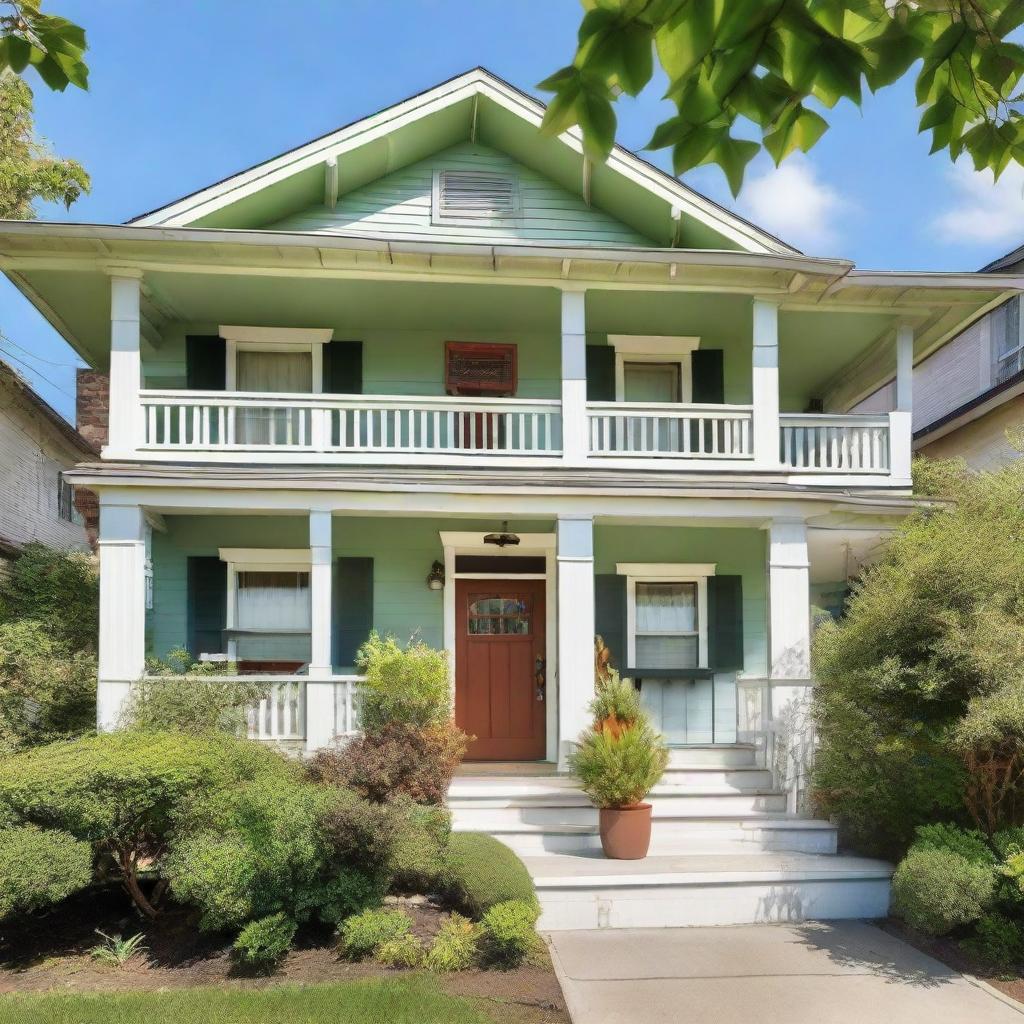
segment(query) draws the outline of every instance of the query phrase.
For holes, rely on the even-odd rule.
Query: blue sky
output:
[[[54,94],[30,77],[37,101],[37,128],[61,154],[77,157],[93,176],[93,192],[66,212],[60,207],[39,210],[44,219],[118,223],[480,64],[526,90],[570,59],[581,9],[576,0],[179,0],[48,0],[46,7],[85,26],[90,44],[91,90]],[[974,269],[1024,241],[1024,170],[1013,167],[994,188],[989,177],[950,164],[947,155],[928,156],[927,138],[917,135],[912,86],[906,82],[866,101],[862,110],[844,103],[829,115],[833,126],[809,157],[797,157],[775,172],[764,158],[752,165],[745,190],[734,203],[717,168],[697,169],[686,181],[812,254],[849,257],[860,266],[878,269]],[[61,413],[73,417],[74,354],[4,278],[0,283],[0,327],[5,355]],[[660,118],[671,112],[655,82],[638,100],[619,101],[620,143],[639,150]],[[664,167],[668,153],[648,154]]]

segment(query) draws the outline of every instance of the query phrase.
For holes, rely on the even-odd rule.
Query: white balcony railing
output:
[[[588,402],[587,407],[590,453],[599,456],[636,456],[705,459],[749,459],[753,458],[752,435],[753,409],[749,406],[727,405],[688,405],[623,402]]]
[[[890,448],[890,417],[805,414],[781,414],[780,419],[781,459],[784,466],[799,470],[840,473],[888,473],[891,465]]]
[[[562,452],[560,401],[422,396],[348,396],[148,390],[140,393],[144,427],[143,448],[149,450],[257,452],[272,451],[337,453],[556,456]]]

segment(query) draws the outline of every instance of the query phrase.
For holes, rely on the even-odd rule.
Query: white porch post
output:
[[[890,415],[890,471],[893,478],[909,481],[911,473],[913,394],[913,353],[914,335],[912,326],[900,323],[896,332],[896,408]]]
[[[332,518],[329,511],[311,510],[309,517],[309,538],[311,558],[310,588],[311,602],[311,658],[306,686],[305,714],[306,750],[312,752],[332,744],[335,725],[334,702],[334,684],[330,679],[332,672]]]
[[[753,442],[754,464],[757,469],[771,469],[779,466],[780,458],[778,327],[778,303],[763,299],[753,299],[752,393],[753,413]]]
[[[585,465],[589,450],[586,409],[586,357],[585,292],[581,290],[563,290],[561,294],[561,370],[562,380],[561,403],[563,459],[566,465],[579,466]]]
[[[559,516],[557,523],[557,641],[558,663],[558,761],[560,770],[567,768],[567,758],[577,737],[588,723],[587,705],[594,694],[594,674],[593,653],[595,618],[593,536],[593,518],[584,516]]]
[[[119,271],[111,279],[111,332],[109,430],[108,443],[103,453],[108,457],[131,457],[143,439],[142,429],[143,424],[140,400],[141,374],[140,343],[140,298],[141,272]]]
[[[137,504],[114,504],[100,497],[100,535],[99,539],[100,583],[97,726],[102,732],[116,728],[131,685],[143,675],[145,659],[145,523],[142,508]]]
[[[769,663],[770,667],[769,698],[770,737],[768,757],[776,784],[787,793],[787,807],[793,813],[801,811],[813,746],[813,734],[809,703],[811,695],[810,662],[810,597],[809,560],[806,523],[801,520],[776,519],[769,526]]]

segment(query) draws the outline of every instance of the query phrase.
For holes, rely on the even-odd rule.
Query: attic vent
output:
[[[513,217],[518,211],[518,192],[516,180],[513,176],[471,171],[440,170],[434,176],[434,216],[438,220],[472,218],[491,219]]]

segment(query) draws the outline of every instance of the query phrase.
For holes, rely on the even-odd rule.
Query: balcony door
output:
[[[455,714],[458,726],[474,737],[467,754],[467,760],[542,760],[546,755],[545,656],[545,582],[541,580],[482,580],[460,579],[456,581],[456,681]]]
[[[313,376],[312,356],[309,349],[296,351],[292,345],[288,351],[258,349],[237,351],[236,386],[238,391],[265,394],[308,394],[312,392]],[[236,443],[252,445],[268,445],[282,443],[295,443],[301,432],[300,418],[307,416],[307,410],[283,408],[270,405],[264,407],[245,408],[238,411],[235,430]]]

